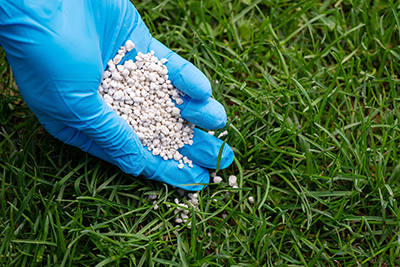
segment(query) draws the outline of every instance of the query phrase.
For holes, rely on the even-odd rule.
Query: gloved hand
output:
[[[146,53],[153,49],[157,58],[167,58],[168,74],[173,85],[188,95],[183,105],[179,106],[182,117],[199,126],[208,129],[222,128],[226,122],[226,116],[223,106],[211,98],[211,86],[204,74],[191,64],[167,48],[151,36],[147,28],[134,7],[128,0],[91,1],[69,0],[38,0],[34,1],[12,0],[2,0],[0,7],[0,44],[5,50],[21,94],[27,104],[36,115],[47,131],[59,140],[77,147],[117,166],[126,173],[136,176],[142,174],[149,178],[189,190],[200,190],[204,185],[189,185],[195,183],[209,183],[208,168],[215,168],[222,141],[198,129],[194,131],[193,145],[183,147],[179,151],[193,161],[193,169],[186,166],[181,170],[177,168],[178,163],[172,160],[164,161],[160,156],[154,156],[145,148],[141,144],[133,129],[106,104],[97,91],[108,60],[114,57],[120,47],[128,40],[132,40],[136,48],[126,55],[125,60],[133,59],[138,52]],[[232,150],[228,145],[224,145],[219,168],[225,168],[232,163],[234,155]]]

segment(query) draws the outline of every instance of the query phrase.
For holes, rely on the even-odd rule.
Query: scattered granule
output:
[[[218,138],[220,138],[224,136],[228,135],[228,131],[227,130],[223,131],[223,132],[219,134]]]
[[[214,183],[221,183],[223,179],[219,176],[215,176],[213,179]]]
[[[235,187],[235,185],[237,189],[237,178],[235,175],[231,175],[230,177],[229,175],[229,185],[233,187]]]
[[[248,199],[248,201],[252,204],[254,204],[254,197],[253,196],[249,196]]]

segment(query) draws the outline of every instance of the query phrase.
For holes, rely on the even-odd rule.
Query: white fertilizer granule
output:
[[[131,125],[143,145],[156,156],[159,155],[165,160],[172,159],[179,162],[178,168],[182,169],[186,163],[189,167],[193,167],[192,161],[180,154],[177,150],[186,144],[193,145],[193,130],[195,126],[189,122],[180,117],[180,111],[175,105],[181,105],[184,101],[179,97],[186,95],[173,86],[169,80],[167,67],[163,64],[168,60],[164,58],[160,60],[154,56],[154,51],[144,54],[139,52],[136,57],[136,62],[129,60],[121,64],[119,64],[127,52],[131,51],[134,47],[133,41],[128,40],[125,45],[120,48],[116,56],[112,59],[108,61],[108,68],[103,74],[102,82],[98,90],[100,95],[111,108],[126,121]]]
[[[233,175],[229,176],[229,185],[233,187],[233,188],[237,188],[237,177]]]
[[[224,131],[218,135],[218,138],[221,138],[229,134],[227,130]],[[209,134],[214,136],[215,135],[215,131],[208,131]]]
[[[253,196],[249,196],[248,199],[248,201],[252,204],[254,204],[254,197]]]
[[[214,183],[221,183],[222,182],[222,178],[219,176],[215,176],[213,179]]]

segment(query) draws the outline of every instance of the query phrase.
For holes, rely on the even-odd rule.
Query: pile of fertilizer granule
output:
[[[179,162],[178,168],[182,169],[186,163],[189,167],[193,167],[192,161],[177,151],[185,145],[192,145],[193,131],[195,125],[180,117],[180,109],[175,106],[180,105],[184,102],[180,97],[186,95],[174,87],[169,80],[168,69],[164,64],[168,61],[164,58],[159,60],[154,54],[154,51],[144,54],[139,52],[135,58],[137,61],[128,60],[120,64],[126,53],[131,51],[134,47],[133,41],[128,40],[125,45],[120,48],[116,56],[112,59],[108,61],[108,68],[104,71],[102,82],[98,90],[105,102],[133,128],[143,145],[156,156],[160,156],[165,160],[172,159]]]

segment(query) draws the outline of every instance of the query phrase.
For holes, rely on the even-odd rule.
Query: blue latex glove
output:
[[[133,129],[106,104],[97,91],[108,60],[114,57],[120,47],[128,40],[132,40],[136,48],[126,55],[125,60],[133,59],[138,52],[146,53],[153,49],[157,58],[168,58],[167,66],[171,82],[178,88],[188,94],[183,105],[179,106],[182,116],[198,126],[208,129],[222,128],[226,122],[226,116],[223,106],[211,98],[211,86],[204,74],[191,64],[167,48],[151,36],[147,28],[134,7],[128,0],[91,1],[71,0],[37,0],[33,1],[15,0],[2,0],[0,7],[0,44],[5,50],[20,92],[26,103],[36,115],[47,131],[60,140],[118,166],[122,171],[135,176],[143,174],[148,178],[163,182],[189,190],[201,190],[203,185],[186,185],[196,183],[209,183],[208,168],[215,168],[222,141],[197,129],[194,133],[194,144],[180,149],[181,154],[193,160],[193,169],[185,165],[182,171],[177,168],[178,163],[172,160],[164,161],[160,156],[154,156],[145,148],[141,144]],[[225,144],[219,168],[225,168],[232,163],[234,155],[230,147]]]

